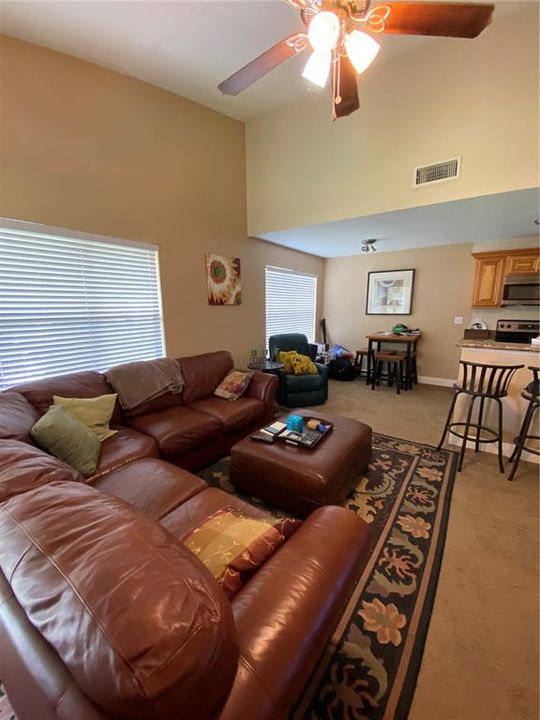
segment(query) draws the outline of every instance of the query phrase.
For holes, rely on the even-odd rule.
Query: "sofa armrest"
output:
[[[259,720],[270,720],[287,717],[326,646],[344,610],[369,556],[370,536],[369,526],[349,510],[341,507],[327,506],[313,512],[296,532],[276,552],[237,595],[232,602],[240,649],[240,660],[236,678],[219,720],[232,720],[254,716]]]
[[[274,402],[278,384],[278,380],[276,376],[268,373],[264,373],[259,371],[255,371],[247,390],[244,396],[262,401],[273,414]]]

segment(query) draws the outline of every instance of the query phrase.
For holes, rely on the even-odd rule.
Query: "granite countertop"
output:
[[[521,343],[501,342],[493,340],[487,340],[463,339],[457,343],[457,346],[463,348],[470,348],[495,350],[506,351],[513,351],[537,353],[540,352],[540,345],[537,345]]]

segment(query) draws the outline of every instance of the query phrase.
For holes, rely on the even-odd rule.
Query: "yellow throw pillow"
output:
[[[295,358],[292,359],[293,371],[295,375],[318,375],[318,369],[308,356],[302,355],[297,353]]]
[[[293,363],[293,359],[299,354],[295,351],[280,351],[277,355],[277,361],[283,364],[283,371],[286,373],[294,373]]]
[[[96,434],[100,441],[102,441],[118,432],[110,429],[109,423],[113,413],[117,396],[116,394],[108,394],[91,398],[69,398],[53,395],[53,404],[62,407],[74,417],[86,426]]]

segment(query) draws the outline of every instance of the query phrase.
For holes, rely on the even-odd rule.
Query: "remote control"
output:
[[[271,444],[274,442],[275,438],[274,436],[264,433],[260,433],[258,434],[254,434],[250,435],[250,439],[257,441]]]

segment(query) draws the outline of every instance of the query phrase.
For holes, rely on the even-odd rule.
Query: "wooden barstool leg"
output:
[[[372,379],[371,377],[372,383],[372,388],[371,386],[372,392],[375,388],[375,387],[377,379],[377,373],[379,362],[380,361],[374,360],[372,366]]]
[[[458,471],[461,472],[467,443],[468,439],[473,409],[475,400],[476,400],[477,396],[472,395],[470,397],[465,425],[463,436],[463,440],[459,458]]]
[[[399,396],[400,392],[401,384],[401,380],[403,369],[403,364],[401,360],[398,361],[400,362],[396,361],[394,364],[396,376],[397,393]]]
[[[485,397],[481,397],[480,404],[479,414],[478,419],[478,423],[476,439],[475,448],[475,452],[479,451],[480,442],[481,434],[481,428],[483,417]]]

